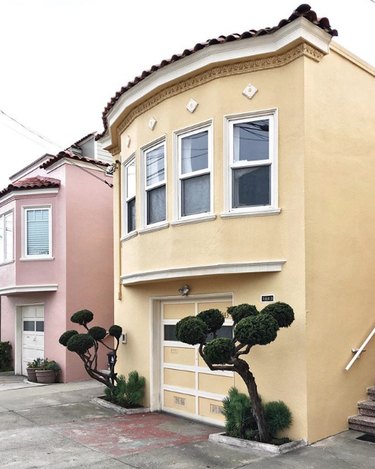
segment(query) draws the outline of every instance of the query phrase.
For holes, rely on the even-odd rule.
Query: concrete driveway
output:
[[[305,469],[346,469],[375,467],[375,444],[357,440],[361,433],[355,432],[345,432],[311,446],[280,456],[265,455],[259,452],[239,449],[207,441],[208,434],[220,431],[215,427],[161,413],[130,415],[119,415],[113,410],[101,407],[89,401],[103,393],[103,387],[94,381],[68,384],[57,384],[45,386],[30,385],[21,377],[6,378],[0,375],[0,468],[97,468],[162,468],[195,469],[220,468],[267,469],[272,468]]]

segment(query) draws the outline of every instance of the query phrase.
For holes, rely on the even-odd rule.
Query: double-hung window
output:
[[[262,211],[272,208],[276,208],[277,201],[276,184],[276,166],[275,155],[276,151],[275,122],[275,113],[258,114],[237,119],[229,119],[229,162],[230,172],[229,176],[230,198],[230,211],[237,212],[253,212]]]
[[[211,203],[211,192],[212,188],[211,175],[211,158],[212,147],[211,140],[211,126],[203,127],[184,133],[178,135],[179,175],[179,218],[199,216],[212,212]]]
[[[33,207],[33,208],[24,208],[25,220],[25,256],[27,257],[36,258],[51,257],[52,253],[51,242],[52,233],[51,220],[51,207]]]
[[[13,258],[13,212],[9,212],[0,216],[0,263],[12,262]]]
[[[135,160],[134,156],[131,160],[124,165],[124,221],[124,233],[126,234],[135,231],[136,227],[136,169]]]
[[[143,151],[145,162],[145,205],[145,224],[150,225],[162,222],[166,220],[166,182],[165,159],[165,142],[162,142],[146,149]]]

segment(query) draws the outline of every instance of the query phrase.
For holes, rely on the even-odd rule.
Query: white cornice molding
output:
[[[58,284],[47,284],[45,285],[22,285],[12,286],[0,288],[0,295],[12,295],[28,293],[49,292],[55,292],[58,288]]]
[[[125,109],[137,102],[156,89],[182,77],[197,71],[207,66],[213,66],[220,63],[254,57],[260,55],[276,53],[290,45],[299,41],[307,42],[325,54],[329,54],[329,45],[332,37],[323,30],[304,18],[299,18],[272,34],[213,45],[205,48],[166,66],[154,72],[124,93],[114,105],[107,116],[108,128],[112,127]],[[105,148],[111,145],[111,135],[106,135],[100,140]]]
[[[368,63],[345,48],[336,42],[332,41],[330,45],[330,50],[338,54],[355,65],[367,72],[373,76],[375,76],[375,67],[369,63]]]
[[[26,196],[30,196],[49,195],[56,194],[59,192],[59,188],[39,188],[41,189],[37,189],[23,190],[24,189],[13,190],[0,199],[0,204],[2,204],[10,200],[16,200],[20,198],[24,198]]]
[[[61,158],[44,170],[48,173],[48,174],[52,172],[62,166],[66,164],[74,166],[76,166],[94,171],[97,171],[104,174],[106,167],[99,164],[97,160],[93,159],[92,162],[86,162],[73,159],[65,158]]]
[[[253,273],[278,272],[282,270],[283,265],[285,264],[286,260],[272,260],[270,261],[262,261],[242,262],[217,264],[189,267],[174,268],[142,272],[121,276],[121,283],[126,286],[135,284],[163,280],[170,280],[182,278],[199,277],[203,276],[232,274]]]

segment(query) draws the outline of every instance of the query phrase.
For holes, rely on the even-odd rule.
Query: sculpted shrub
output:
[[[278,302],[265,307],[260,313],[254,305],[245,304],[229,307],[227,312],[232,317],[234,324],[234,335],[232,339],[217,337],[217,333],[224,323],[224,316],[220,311],[213,309],[204,311],[195,316],[187,316],[178,322],[176,328],[177,339],[191,345],[199,345],[199,353],[209,368],[213,370],[232,371],[238,373],[243,380],[247,388],[249,396],[249,401],[246,405],[252,410],[248,420],[256,424],[249,427],[247,435],[264,442],[269,442],[272,436],[280,426],[281,422],[287,423],[288,419],[286,410],[279,404],[267,407],[267,420],[258,392],[255,380],[248,363],[242,356],[248,354],[254,345],[266,345],[274,341],[281,327],[289,327],[294,319],[293,309],[286,303]],[[237,406],[247,407],[243,405],[244,399],[233,391],[231,395],[233,400],[236,404],[230,408],[230,412],[243,416],[247,412]],[[242,422],[236,426],[236,432],[242,434]]]

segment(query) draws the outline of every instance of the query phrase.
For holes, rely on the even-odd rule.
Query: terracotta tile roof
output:
[[[210,46],[249,38],[272,34],[288,24],[299,18],[303,17],[312,23],[325,31],[332,36],[338,36],[337,30],[331,28],[328,18],[318,18],[317,14],[311,8],[309,4],[302,4],[297,8],[288,19],[282,19],[277,26],[264,28],[259,30],[250,30],[246,31],[241,34],[236,33],[225,36],[224,35],[198,43],[191,49],[186,49],[180,54],[175,54],[169,59],[163,60],[160,64],[152,66],[149,71],[144,71],[141,75],[136,77],[125,86],[123,86],[107,104],[102,114],[104,127],[104,131],[96,136],[96,139],[102,138],[107,129],[107,124],[106,117],[110,111],[123,94],[153,73],[162,68],[168,65],[184,58],[200,50]]]
[[[45,169],[49,167],[55,163],[56,162],[64,158],[82,162],[89,163],[90,163],[96,166],[100,166],[104,168],[110,165],[109,164],[109,163],[98,160],[77,155],[71,151],[67,150],[59,152],[56,156],[52,157],[43,163],[40,167],[40,168]]]
[[[20,180],[8,185],[6,188],[0,191],[0,198],[7,194],[13,191],[28,190],[47,188],[56,188],[60,186],[60,180],[58,179],[42,176],[35,176]]]

